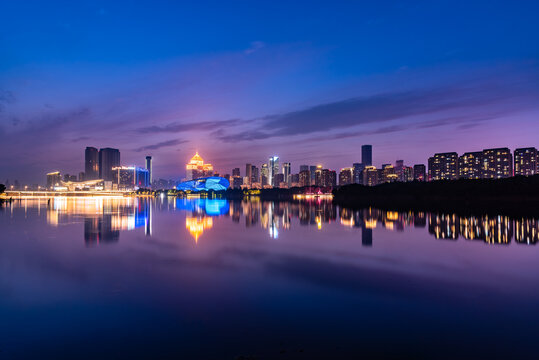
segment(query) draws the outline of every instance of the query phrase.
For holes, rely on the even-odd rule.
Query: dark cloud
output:
[[[176,139],[172,140],[166,141],[151,145],[144,146],[136,149],[134,150],[138,152],[149,150],[156,150],[165,147],[173,146],[187,142],[187,140],[183,140]]]
[[[137,129],[137,132],[142,133],[176,133],[184,131],[203,130],[216,130],[221,129],[225,127],[236,125],[242,121],[238,119],[228,119],[230,120],[218,121],[208,121],[189,123],[181,124],[183,123],[174,123],[163,126],[153,126],[145,127]]]
[[[345,100],[322,104],[297,111],[281,114],[271,115],[259,118],[259,125],[245,131],[234,133],[215,133],[222,141],[229,142],[263,139],[281,136],[287,136],[300,135],[337,129],[343,129],[365,124],[385,122],[389,121],[433,114],[441,114],[455,110],[478,109],[487,106],[493,107],[504,106],[509,107],[513,111],[518,111],[536,101],[539,89],[528,81],[501,81],[496,83],[483,82],[474,86],[460,85],[455,85],[429,89],[419,89],[400,92],[384,93],[371,96],[351,98]],[[386,132],[399,130],[401,125],[388,127]],[[426,126],[440,126],[440,121],[424,125]]]
[[[316,141],[340,139],[362,136],[384,134],[408,130],[430,128],[451,125],[459,125],[458,129],[467,129],[479,125],[480,122],[491,120],[504,114],[503,112],[497,112],[490,115],[481,116],[471,115],[452,116],[416,123],[389,125],[391,126],[385,126],[371,130],[361,131],[350,131],[336,134],[331,136],[315,137],[308,140]]]

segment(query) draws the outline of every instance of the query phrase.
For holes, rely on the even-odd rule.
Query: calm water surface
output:
[[[110,358],[239,359],[281,359],[409,357],[420,358],[502,358],[537,357],[539,326],[539,250],[537,246],[539,226],[537,219],[511,219],[501,216],[459,216],[451,214],[403,213],[370,209],[356,211],[341,209],[325,202],[285,203],[191,199],[145,199],[59,198],[50,200],[24,200],[0,207],[0,358],[106,359]]]

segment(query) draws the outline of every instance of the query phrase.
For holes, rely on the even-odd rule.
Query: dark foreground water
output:
[[[372,210],[351,211],[320,202],[298,204],[192,199],[88,199],[23,200],[0,208],[0,359],[121,359],[151,358],[197,359],[438,358],[536,358],[539,353],[539,257],[537,220],[489,216],[461,217],[451,214],[402,213]]]

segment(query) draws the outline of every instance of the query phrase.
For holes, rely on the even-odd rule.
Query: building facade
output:
[[[339,174],[339,186],[347,185],[352,184],[353,180],[353,168],[342,168]]]
[[[362,145],[361,149],[362,159],[361,161],[364,166],[372,166],[372,145]]]
[[[94,147],[86,147],[85,152],[85,180],[93,180],[98,179],[100,175],[99,168],[99,151]]]
[[[519,148],[514,151],[514,176],[531,176],[537,174],[537,169],[538,153],[537,148],[532,147],[528,148]]]
[[[152,159],[152,158],[151,156],[146,156],[146,162],[145,164],[149,174],[149,181],[150,187],[153,182]]]
[[[273,156],[269,158],[268,165],[268,177],[269,185],[277,187],[279,186],[279,184],[275,184],[274,181],[275,175],[279,173],[279,157],[277,156]]]
[[[426,181],[426,168],[424,164],[415,164],[413,168],[414,174],[414,180],[417,181]]]
[[[150,185],[150,177],[149,172],[147,169],[134,166],[119,166],[112,169],[114,175],[113,184],[116,185],[117,189],[121,191],[126,191],[135,190],[139,188],[148,188]]]
[[[378,177],[379,173],[377,168],[373,166],[366,166],[364,170],[363,171],[363,185],[369,186],[373,186],[378,185]]]
[[[118,149],[110,148],[102,148],[99,152],[99,179],[102,179],[106,181],[114,181],[115,174],[112,169],[120,166],[120,152]]]
[[[203,159],[197,152],[190,160],[186,165],[186,177],[187,181],[196,179],[200,178],[211,177],[213,174],[213,165],[208,163],[204,163]]]
[[[483,152],[467,152],[459,157],[459,178],[464,179],[478,179],[482,178],[483,156]]]
[[[482,154],[483,158],[483,164],[482,177],[485,179],[494,179],[507,178],[513,176],[513,171],[512,162],[513,160],[511,152],[509,148],[494,148],[492,149],[485,149]]]
[[[454,180],[458,179],[458,154],[455,152],[448,153],[436,153],[433,157],[429,158],[428,165],[429,180],[433,181],[440,180]]]

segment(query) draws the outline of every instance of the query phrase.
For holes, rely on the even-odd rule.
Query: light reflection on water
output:
[[[338,207],[326,201],[296,202],[233,201],[201,199],[151,198],[58,198],[50,200],[25,200],[4,205],[0,210],[0,350],[14,358],[31,358],[38,354],[56,355],[66,352],[74,358],[170,357],[186,356],[193,359],[233,359],[242,354],[275,359],[286,349],[289,358],[313,359],[353,354],[351,358],[411,354],[415,357],[476,357],[535,354],[538,349],[533,337],[523,338],[519,335],[539,332],[539,292],[537,246],[538,236],[538,219],[501,216],[388,211],[371,208],[356,210]],[[92,342],[92,349],[79,352],[81,337]],[[56,325],[38,331],[36,321]],[[491,337],[506,339],[492,346]],[[62,342],[63,349],[50,346]]]
[[[213,227],[213,217],[229,217],[235,224],[244,221],[244,227],[260,226],[267,230],[269,237],[278,238],[281,231],[291,230],[292,219],[297,220],[299,226],[312,226],[319,230],[324,230],[324,224],[337,223],[345,227],[360,229],[363,246],[372,246],[373,240],[372,230],[378,227],[391,231],[403,231],[406,227],[425,228],[436,239],[456,240],[460,238],[468,240],[481,241],[490,244],[508,244],[513,240],[520,244],[536,244],[539,239],[539,221],[535,218],[511,218],[499,215],[462,216],[444,213],[436,214],[417,211],[400,212],[380,210],[371,208],[358,210],[336,207],[329,201],[279,202],[263,202],[257,199],[245,201],[230,201],[221,199],[168,199],[155,201],[148,198],[128,198],[124,199],[110,198],[55,198],[51,202],[26,200],[20,203],[14,202],[13,207],[24,206],[27,212],[29,203],[40,211],[46,210],[48,224],[55,226],[84,220],[84,239],[87,245],[118,241],[121,230],[132,230],[143,227],[146,235],[152,236],[152,208],[157,207],[161,211],[181,211],[186,213],[185,225],[196,241],[207,230]]]

